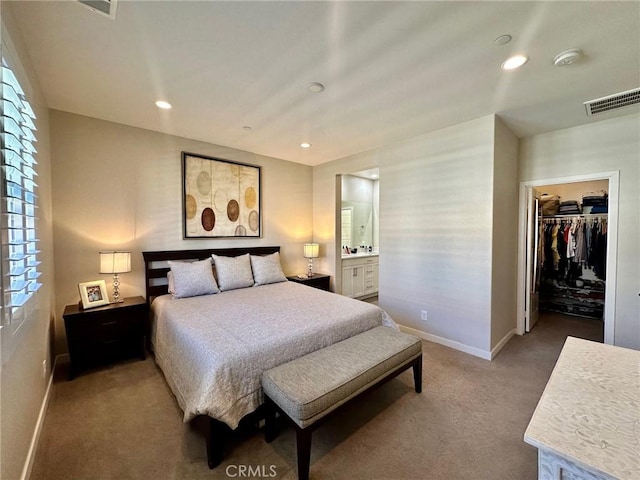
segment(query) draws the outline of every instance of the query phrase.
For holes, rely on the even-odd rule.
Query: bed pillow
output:
[[[214,262],[219,285],[221,291],[225,291],[253,286],[254,282],[250,260],[250,256],[247,252],[247,254],[234,257],[227,257],[214,254],[212,256]]]
[[[254,280],[254,286],[263,285],[287,281],[287,279],[282,270],[281,266],[279,253],[277,252],[265,256],[251,255],[250,257]]]
[[[214,294],[220,291],[213,276],[211,261],[208,259],[200,261],[190,262],[168,261],[173,285],[173,293],[174,298],[183,298],[202,295]]]
[[[168,293],[173,294],[171,295],[175,294],[175,284],[173,274],[171,270],[167,273],[168,289]]]

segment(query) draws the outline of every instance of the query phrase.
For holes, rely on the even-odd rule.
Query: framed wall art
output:
[[[183,196],[183,238],[250,237],[261,237],[261,171],[260,167],[186,152],[182,152]]]
[[[91,308],[106,305],[110,303],[104,279],[95,281],[80,283],[78,284],[83,309]]]

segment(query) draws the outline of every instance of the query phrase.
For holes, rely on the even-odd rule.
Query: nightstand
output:
[[[79,371],[87,367],[120,359],[133,356],[139,356],[141,360],[145,360],[145,353],[144,340],[147,328],[148,314],[147,303],[142,296],[125,298],[123,303],[114,303],[101,307],[86,309],[77,304],[66,306],[63,315],[70,358],[69,380],[73,379]]]
[[[326,291],[330,291],[330,276],[324,274],[316,273],[310,278],[300,278],[297,276],[288,276],[287,280],[299,283]]]

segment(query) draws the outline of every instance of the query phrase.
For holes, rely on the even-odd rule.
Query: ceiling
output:
[[[640,111],[637,105],[587,118],[582,102],[640,87],[640,2],[586,1],[442,2],[319,2],[119,1],[115,21],[73,1],[37,1],[5,2],[17,20],[50,108],[213,143],[313,166],[496,112],[516,135],[523,137]],[[553,56],[571,47],[583,50],[582,59],[570,66],[554,67]],[[529,56],[529,62],[516,71],[502,71],[499,66],[509,55],[522,52]],[[319,81],[326,87],[323,93],[310,93],[307,85]],[[173,104],[172,110],[159,110],[153,103],[160,98]],[[505,33],[513,37],[507,45],[495,45],[494,40]],[[300,149],[301,142],[311,142],[311,148]]]

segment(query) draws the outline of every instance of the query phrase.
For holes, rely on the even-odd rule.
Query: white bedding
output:
[[[152,340],[156,360],[184,413],[185,423],[198,415],[208,415],[236,429],[240,419],[257,408],[262,402],[260,379],[263,371],[382,324],[397,328],[385,311],[374,305],[292,282],[282,282],[262,286],[228,291],[212,295],[175,299],[168,295],[156,298],[151,305],[153,315]]]

